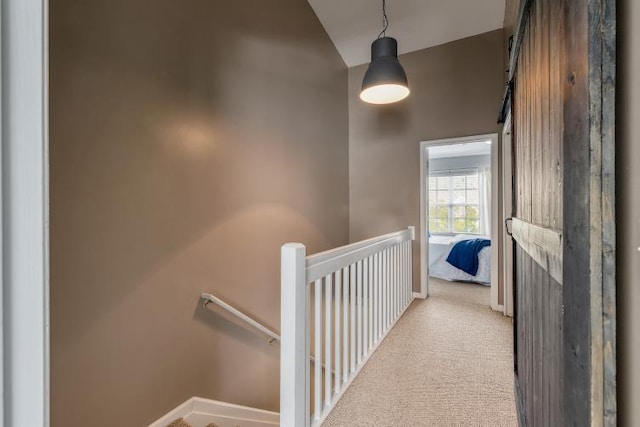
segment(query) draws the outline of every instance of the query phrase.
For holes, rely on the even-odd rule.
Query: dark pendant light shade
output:
[[[375,104],[385,104],[397,102],[407,97],[410,92],[406,75],[403,68],[397,58],[397,42],[394,38],[388,37],[381,37],[374,41],[371,46],[371,62],[364,77],[360,97],[364,102]]]

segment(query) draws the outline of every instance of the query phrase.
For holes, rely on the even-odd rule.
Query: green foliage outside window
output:
[[[446,206],[436,206],[430,205],[429,210],[429,228],[432,233],[448,233],[450,229],[449,224],[449,208]]]

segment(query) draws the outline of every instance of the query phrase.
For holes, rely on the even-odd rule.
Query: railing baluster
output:
[[[349,267],[345,267],[343,270],[344,285],[343,283],[343,329],[343,356],[342,361],[343,383],[347,382],[349,374],[349,366],[348,362],[349,358],[349,288],[350,284],[349,279]]]
[[[385,332],[387,331],[391,323],[392,299],[392,273],[391,252],[390,248],[387,253],[387,314],[386,319]]]
[[[373,257],[373,282],[374,296],[373,301],[374,305],[373,310],[373,339],[374,343],[377,342],[378,334],[378,305],[379,301],[378,286],[379,271],[378,254],[376,253]]]
[[[405,244],[404,247],[405,252],[404,265],[406,277],[405,278],[405,288],[407,292],[405,304],[406,306],[411,300],[411,283],[412,271],[409,270],[409,256],[411,256],[411,247]]]
[[[362,270],[362,262],[360,261],[356,264],[357,272],[357,337],[356,350],[357,362],[358,366],[362,360],[362,343],[363,321],[363,312],[362,308],[363,302]]]
[[[403,247],[400,243],[398,246],[398,295],[399,293],[398,302],[398,314],[402,312],[404,300],[404,270],[402,262],[403,262]]]
[[[399,280],[399,292],[398,313],[400,314],[404,307],[404,293],[405,295],[404,277],[403,258],[404,260],[403,251],[403,246],[400,244],[398,247],[398,264],[399,274],[398,273]]]
[[[379,338],[383,337],[384,331],[385,314],[386,296],[385,290],[386,280],[385,278],[386,274],[386,266],[385,253],[383,250],[380,254],[380,302],[379,325]]]
[[[403,266],[404,254],[403,245],[400,244],[398,247],[399,249],[399,256],[398,260],[399,270],[399,313],[401,313],[404,307],[404,303],[405,287],[404,274],[405,270]]]
[[[392,323],[395,317],[396,295],[397,284],[396,283],[396,277],[397,265],[395,261],[396,249],[394,245],[391,250],[391,290],[392,296],[391,301],[390,324]]]
[[[402,267],[402,246],[398,244],[397,249],[397,278],[398,282],[397,291],[398,295],[397,302],[397,313],[396,317],[398,317],[403,307],[402,303],[403,299],[404,288],[403,283],[403,277],[402,275],[404,270]]]
[[[404,276],[403,287],[405,292],[404,297],[404,307],[405,305],[405,308],[409,301],[409,296],[410,294],[408,286],[409,280],[410,275],[407,266],[408,254],[407,250],[407,246],[403,243],[403,266]]]
[[[325,368],[324,366],[325,374],[324,378],[325,384],[324,402],[326,407],[331,404],[332,396],[332,325],[331,316],[333,307],[332,294],[332,274],[328,274],[325,279],[325,322],[324,326],[325,330]]]
[[[392,247],[390,253],[390,289],[391,295],[389,317],[389,328],[394,320],[395,314],[395,274],[396,266],[394,260],[395,247]]]
[[[382,266],[381,273],[381,307],[380,318],[381,316],[380,323],[380,336],[383,336],[385,327],[386,317],[386,308],[385,310],[386,304],[386,253],[384,250],[381,254],[381,262]]]
[[[400,267],[402,270],[402,309],[404,310],[407,304],[407,270],[405,267],[405,262],[404,262],[407,257],[405,245],[401,245],[402,251],[402,259],[400,262]]]
[[[383,287],[384,277],[383,272],[384,268],[383,257],[383,252],[377,254],[378,260],[378,274],[377,272],[378,281],[377,285],[378,289],[378,319],[377,326],[378,324],[377,340],[379,340],[382,334],[383,305]]]
[[[390,328],[393,322],[395,307],[394,309],[395,299],[395,279],[396,267],[393,261],[393,249],[392,247],[389,253],[389,290],[391,294],[389,309],[389,323],[388,328]]]
[[[408,281],[409,299],[411,300],[413,297],[413,275],[412,262],[413,258],[412,249],[412,242],[408,240],[407,244],[408,254],[407,261]]]
[[[402,270],[400,260],[400,245],[397,245],[396,248],[396,283],[397,281],[396,288],[396,295],[395,314],[394,318],[397,318],[400,312],[401,302],[401,292],[402,288],[401,275]]]
[[[401,275],[400,252],[400,247],[398,244],[395,248],[396,256],[395,254],[396,274],[396,292],[395,313],[394,318],[398,317],[400,311],[401,291],[402,287],[401,286]]]
[[[322,279],[315,280],[315,291],[314,295],[315,301],[315,323],[314,327],[315,345],[314,351],[315,357],[315,366],[314,409],[314,420],[318,421],[321,417],[322,383],[322,303]]]
[[[392,323],[396,316],[397,290],[397,264],[396,260],[397,250],[397,246],[393,246],[392,249],[391,266],[392,264],[392,299],[391,320]]]
[[[396,271],[395,276],[396,276],[396,280],[395,293],[396,295],[394,319],[395,319],[399,316],[401,304],[400,306],[401,297],[400,299],[401,283],[401,275],[400,252],[400,246],[396,244],[395,249],[395,263],[394,261]]]
[[[351,311],[350,326],[351,330],[350,345],[350,375],[355,372],[356,368],[356,290],[357,286],[356,277],[356,264],[352,264],[350,267],[351,285],[351,289],[350,303]]]
[[[405,279],[404,281],[405,268],[403,267],[404,257],[404,247],[401,243],[398,247],[399,251],[399,257],[398,261],[399,269],[399,311],[400,313],[404,309],[405,293]]]
[[[406,307],[408,299],[407,280],[408,274],[406,266],[407,253],[406,250],[406,245],[402,244],[402,254],[403,252],[402,260],[403,282],[402,281],[403,297],[403,308]]]
[[[342,282],[341,283],[342,275],[342,271],[340,270],[335,273],[335,306],[334,310],[335,322],[335,357],[334,355],[335,374],[334,378],[335,384],[335,394],[339,393],[341,388],[341,353],[342,349],[341,344],[341,304]]]
[[[413,272],[411,271],[409,266],[411,254],[411,246],[410,242],[406,242],[405,246],[406,252],[405,264],[406,272],[406,280],[407,300],[406,302],[408,305],[412,298],[412,280]]]
[[[374,267],[373,262],[373,257],[370,257],[368,262],[369,268],[369,283],[368,281],[369,297],[368,311],[369,315],[368,318],[369,322],[368,339],[369,346],[368,349],[370,351],[373,346],[373,303],[374,299],[373,294],[373,270]]]
[[[369,300],[368,286],[369,280],[369,276],[368,272],[369,268],[369,264],[368,259],[363,259],[363,303],[362,307],[363,315],[363,328],[362,347],[363,359],[368,352],[368,332],[369,316],[368,312]]]
[[[379,265],[378,270],[378,331],[377,335],[378,341],[382,334],[383,304],[384,294],[383,290],[384,276],[383,274],[384,270],[384,265],[383,252],[378,253],[378,261]]]
[[[386,249],[383,253],[384,264],[383,271],[383,281],[384,279],[383,288],[383,327],[382,332],[384,333],[386,331],[388,318],[388,252]]]

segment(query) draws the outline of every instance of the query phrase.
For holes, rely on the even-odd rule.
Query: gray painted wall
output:
[[[618,313],[617,317],[618,335],[618,391],[619,425],[627,427],[637,426],[640,421],[640,333],[640,254],[640,192],[637,187],[640,182],[640,97],[640,83],[637,78],[640,73],[640,2],[633,0],[623,0],[618,2],[618,87],[616,96],[618,100],[617,115],[617,151],[616,156],[617,168],[617,251]]]
[[[354,241],[414,225],[419,228],[419,184],[420,164],[419,149],[421,141],[499,132],[497,114],[504,88],[503,67],[503,31],[499,30],[404,55],[399,57],[408,77],[412,93],[405,101],[387,106],[373,106],[361,102],[358,96],[366,66],[349,68],[350,198],[350,238]],[[414,289],[419,283],[419,243],[414,243]],[[417,235],[423,232],[418,229]]]
[[[201,310],[198,297],[202,291],[212,292],[279,331],[280,327],[279,254],[281,244],[291,241],[305,242],[310,253],[344,244],[348,241],[348,120],[346,67],[306,1],[136,0],[93,1],[59,0],[51,1],[51,426],[143,426],[194,395],[271,410],[279,410],[279,349],[263,336],[216,309]]]

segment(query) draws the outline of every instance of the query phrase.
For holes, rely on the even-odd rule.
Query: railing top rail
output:
[[[415,239],[415,227],[408,227],[407,229],[387,234],[358,242],[312,255],[306,258],[307,282],[311,282],[324,276],[339,270],[396,244]]]

